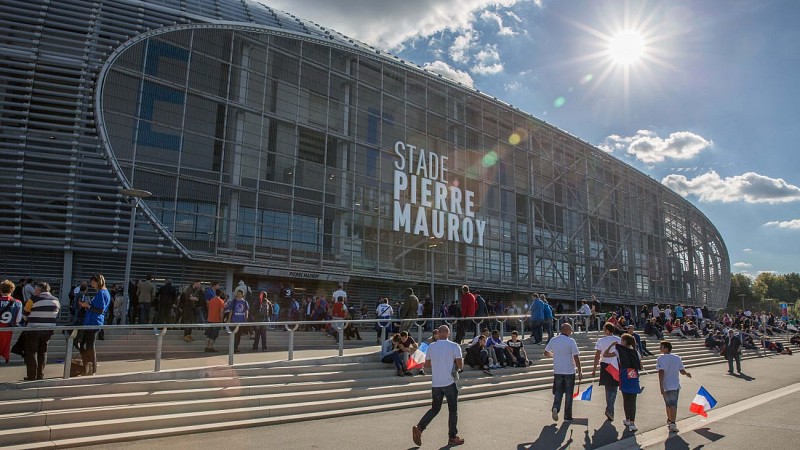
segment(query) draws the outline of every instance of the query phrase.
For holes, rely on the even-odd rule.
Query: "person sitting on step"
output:
[[[522,341],[518,339],[518,332],[515,330],[511,332],[511,339],[506,342],[507,349],[510,351],[510,365],[518,367],[527,367],[531,363],[529,360]]]
[[[490,371],[490,365],[492,361],[489,357],[489,353],[486,347],[486,336],[482,334],[477,337],[477,341],[467,347],[465,354],[464,363],[473,368],[480,367],[483,372],[488,375],[493,375]]]
[[[394,334],[382,344],[380,356],[381,356],[381,362],[386,363],[393,363],[396,370],[396,375],[402,377],[405,373],[405,367],[403,363],[399,346],[401,338],[399,334]]]

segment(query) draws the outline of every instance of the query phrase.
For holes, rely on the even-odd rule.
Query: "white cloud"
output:
[[[634,136],[624,136],[614,135],[608,136],[599,147],[607,152],[624,151],[628,154],[647,164],[659,163],[667,159],[680,160],[692,159],[700,153],[714,145],[711,141],[689,131],[681,131],[672,133],[666,138],[661,138],[654,132],[647,130],[638,130]]]
[[[479,63],[472,67],[470,70],[472,73],[480,75],[490,75],[498,73],[503,71],[503,64],[499,63],[491,64],[488,65]]]
[[[747,253],[751,253],[753,250],[750,248],[746,248],[742,250],[743,252]]]
[[[442,76],[470,87],[473,87],[473,80],[467,72],[461,71],[453,68],[443,61],[433,61],[435,62],[423,64],[423,68],[432,72],[443,75]]]
[[[474,30],[468,29],[455,38],[449,49],[449,55],[454,62],[463,63],[467,63],[470,59],[469,54],[473,49],[477,40],[477,36]]]
[[[503,65],[500,61],[500,56],[498,51],[496,45],[490,45],[476,53],[474,57],[476,64],[469,70],[473,73],[481,75],[486,75],[500,73],[503,69]]]
[[[268,6],[317,23],[381,49],[390,50],[401,48],[403,42],[420,37],[427,37],[447,29],[453,30],[468,29],[478,13],[490,7],[509,7],[523,0],[408,0],[404,1],[386,0],[351,0],[345,3],[327,0],[259,0]],[[540,0],[535,0],[536,5],[541,7]]]
[[[769,226],[781,228],[794,229],[800,230],[800,219],[795,219],[788,221],[771,221],[764,224],[765,226]]]
[[[697,196],[700,202],[721,202],[726,203],[738,201],[743,201],[747,203],[764,203],[773,204],[800,201],[800,187],[792,185],[780,178],[772,178],[751,172],[722,179],[714,170],[690,179],[682,175],[671,174],[662,179],[661,183],[685,197],[691,195]]]
[[[748,268],[752,267],[752,264],[744,262],[737,262],[733,264],[733,267],[745,269],[746,268]]]
[[[516,91],[522,87],[522,83],[519,81],[515,80],[504,84],[504,90],[508,92],[512,92]]]
[[[488,22],[492,22],[496,23],[499,29],[498,35],[507,36],[512,36],[516,34],[512,28],[504,26],[502,17],[498,13],[486,10],[488,11],[484,11],[480,14],[480,18]]]

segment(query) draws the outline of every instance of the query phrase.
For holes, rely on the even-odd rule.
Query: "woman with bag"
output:
[[[641,391],[639,383],[639,372],[642,368],[641,360],[639,354],[636,350],[636,343],[635,338],[631,335],[626,333],[621,336],[621,343],[617,343],[609,347],[603,354],[604,358],[618,356],[619,378],[620,391],[622,392],[625,416],[624,425],[628,427],[628,431],[633,432],[639,431],[635,424],[636,406],[636,400],[638,395]]]

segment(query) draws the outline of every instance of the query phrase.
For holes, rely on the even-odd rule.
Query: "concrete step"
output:
[[[184,433],[201,430],[226,429],[335,416],[422,405],[429,402],[429,376],[394,378],[392,367],[377,361],[375,352],[341,358],[322,358],[311,361],[287,361],[231,367],[216,367],[144,374],[100,376],[66,380],[48,380],[32,383],[9,383],[1,394],[0,418],[5,424],[4,431],[0,431],[0,446],[17,445],[44,446],[89,444]],[[535,364],[528,368],[496,370],[492,378],[477,370],[466,370],[462,375],[462,400],[549,388],[552,382],[552,360],[540,357],[543,346],[525,345]],[[722,358],[704,348],[702,340],[670,339],[687,367],[724,362]],[[584,372],[590,371],[594,355],[592,334],[578,338]],[[112,434],[86,437],[86,426],[115,430]],[[655,358],[644,358],[645,372],[654,374]],[[754,352],[745,352],[744,359],[761,357]]]

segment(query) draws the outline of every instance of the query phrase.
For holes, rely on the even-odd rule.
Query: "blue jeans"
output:
[[[540,343],[542,340],[544,321],[542,320],[531,320],[531,329],[532,337],[535,343]]]
[[[149,318],[151,303],[139,303],[139,324],[145,324],[149,323]]]
[[[604,386],[605,388],[606,405],[605,412],[613,416],[614,412],[614,406],[618,390],[618,386]]]
[[[421,430],[425,430],[432,420],[439,413],[444,398],[447,398],[449,416],[448,421],[448,434],[450,438],[457,437],[457,425],[458,415],[457,411],[458,389],[455,383],[445,387],[432,387],[432,407],[427,411],[418,424]]]
[[[560,412],[562,397],[566,395],[564,403],[564,419],[572,419],[573,394],[575,383],[575,374],[568,375],[564,374],[554,374],[553,391],[554,397],[553,408]]]

